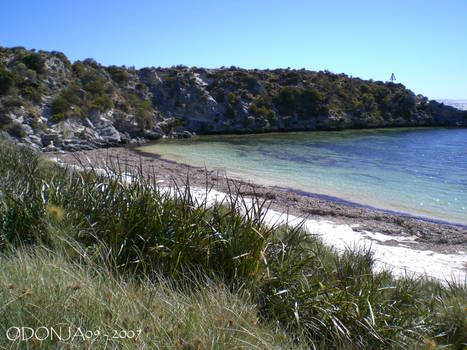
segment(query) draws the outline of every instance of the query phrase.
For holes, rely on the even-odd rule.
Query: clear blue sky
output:
[[[398,81],[416,92],[432,98],[467,98],[467,0],[404,0],[380,1],[376,0],[278,1],[274,0],[200,1],[170,0],[165,1],[79,0],[0,0],[0,45],[5,47],[20,46],[37,49],[62,51],[73,61],[90,57],[105,65],[115,65],[168,67],[179,64],[202,67],[238,66],[244,68],[304,68],[314,70],[328,70],[368,79],[385,80],[394,72]]]

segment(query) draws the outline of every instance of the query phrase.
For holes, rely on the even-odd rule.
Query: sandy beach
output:
[[[153,154],[139,152],[132,147],[118,147],[86,151],[63,153],[43,153],[47,158],[54,158],[68,164],[78,164],[87,167],[103,168],[110,165],[124,172],[131,173],[135,171],[140,171],[145,175],[154,176],[161,186],[169,186],[175,183],[179,186],[184,185],[189,177],[190,187],[214,189],[221,192],[237,191],[246,197],[256,195],[266,200],[271,209],[306,219],[350,225],[355,232],[376,232],[395,237],[407,237],[403,244],[415,249],[436,251],[442,253],[452,253],[467,252],[467,228],[458,226],[440,223],[408,216],[391,213],[381,210],[372,209],[339,201],[329,200],[294,190],[263,185],[231,177],[220,171],[205,169],[165,160]],[[397,240],[386,239],[384,244],[391,245],[399,244]]]
[[[185,185],[188,178],[191,190],[199,197],[207,196],[211,199],[222,199],[226,193],[238,193],[247,199],[256,196],[265,201],[268,211],[268,220],[272,223],[283,223],[302,224],[308,232],[321,236],[324,242],[341,251],[349,247],[371,247],[376,261],[376,268],[392,270],[394,274],[401,276],[406,274],[419,275],[427,275],[442,281],[449,280],[462,281],[467,278],[467,229],[461,226],[451,225],[349,204],[336,200],[329,200],[294,190],[268,186],[230,177],[226,174],[219,171],[195,167],[162,159],[156,155],[139,152],[133,147],[118,147],[86,151],[63,153],[44,153],[45,156],[59,163],[101,169],[108,167],[127,174],[139,174],[152,177],[161,188]]]

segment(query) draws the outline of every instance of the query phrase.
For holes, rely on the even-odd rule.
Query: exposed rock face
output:
[[[18,142],[43,151],[91,149],[129,143],[140,143],[166,136],[173,137],[189,137],[194,134],[225,133],[240,133],[303,130],[340,130],[350,128],[365,128],[411,126],[467,126],[467,113],[415,94],[400,84],[366,81],[341,74],[284,69],[270,70],[245,70],[234,67],[215,69],[190,68],[181,66],[165,69],[152,67],[138,70],[124,67],[105,67],[90,59],[72,63],[60,52],[29,51],[23,48],[0,48],[0,126],[4,135]]]

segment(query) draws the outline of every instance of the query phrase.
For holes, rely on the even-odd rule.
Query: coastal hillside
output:
[[[213,69],[179,66],[168,68],[145,68],[137,70],[133,67],[103,66],[92,59],[71,63],[63,53],[29,50],[22,47],[0,49],[0,127],[2,135],[10,140],[42,151],[65,150],[83,150],[129,143],[140,143],[166,136],[187,137],[193,134],[238,133],[303,130],[338,130],[352,128],[365,128],[411,126],[467,126],[467,113],[415,94],[400,84],[364,80],[330,72],[286,69],[264,70],[247,70],[234,67]]]

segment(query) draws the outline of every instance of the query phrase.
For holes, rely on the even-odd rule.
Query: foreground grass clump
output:
[[[249,299],[232,293],[223,285],[206,279],[190,280],[190,286],[179,284],[162,277],[151,280],[118,276],[91,263],[81,264],[71,263],[64,253],[53,253],[42,247],[36,248],[34,253],[29,249],[21,249],[1,256],[0,287],[0,333],[0,348],[83,349],[226,349],[246,348],[261,349],[290,348],[292,344],[285,332],[278,327],[260,321],[256,307]],[[46,340],[40,341],[34,338],[28,341],[9,340],[6,336],[7,331],[11,340],[18,333],[8,328],[25,326],[35,329],[45,326],[62,332],[62,339],[47,337],[44,329],[37,333],[37,338]],[[95,335],[82,337],[79,329],[84,334],[88,331],[106,333],[109,337]]]
[[[71,268],[93,272],[92,290],[101,293],[100,276],[118,281],[114,286],[131,285],[128,295],[148,292],[153,286],[148,281],[164,281],[182,296],[193,298],[193,290],[199,291],[201,298],[215,304],[225,299],[222,293],[230,293],[228,297],[248,304],[253,312],[246,318],[259,328],[245,328],[240,319],[234,328],[244,330],[249,335],[241,340],[246,347],[272,348],[284,343],[288,346],[321,349],[376,349],[439,348],[462,349],[467,342],[467,296],[465,282],[446,286],[421,278],[394,279],[389,272],[373,272],[373,255],[367,250],[351,249],[340,255],[298,227],[271,227],[265,224],[266,204],[255,199],[250,202],[232,192],[226,199],[213,205],[193,197],[188,186],[167,192],[157,188],[154,178],[135,173],[129,182],[121,172],[106,172],[68,170],[42,160],[31,151],[2,144],[0,156],[0,246],[5,250],[4,261],[15,254],[6,250],[27,245],[34,251],[44,246],[64,258]],[[106,326],[123,327],[120,318],[108,318],[105,310],[90,304],[79,304],[72,314],[81,312],[85,319],[109,319]],[[27,320],[47,323],[46,314],[5,298],[9,315],[31,315]],[[179,334],[176,339],[187,339],[185,348],[197,348],[195,338]],[[181,317],[191,312],[178,309],[172,301],[167,311]],[[146,314],[137,311],[134,322],[144,322]],[[217,327],[215,322],[201,327],[208,333]],[[235,348],[230,338],[223,337],[226,348]],[[174,330],[180,320],[172,317],[170,321]],[[14,273],[12,269],[1,278],[5,281]],[[208,349],[221,346],[203,343]],[[210,293],[209,289],[219,290],[221,294]],[[48,275],[40,281],[48,281],[53,277]],[[147,314],[152,316],[154,311],[149,308]],[[196,308],[193,317],[201,312]],[[283,329],[288,341],[283,340]],[[38,296],[45,293],[39,289]],[[264,332],[269,328],[275,332]],[[178,343],[174,347],[184,348]]]

